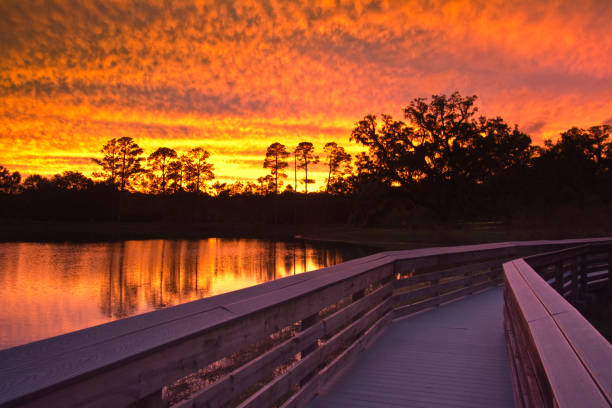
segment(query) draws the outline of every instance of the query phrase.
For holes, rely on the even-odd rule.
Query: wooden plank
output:
[[[509,294],[513,296],[516,304],[519,308],[520,314],[526,323],[528,322],[544,318],[550,315],[548,312],[533,293],[533,291],[527,283],[519,270],[515,261],[512,261],[504,264],[504,272],[506,285],[509,289]]]
[[[361,352],[376,335],[381,330],[388,324],[392,316],[392,312],[390,309],[360,337],[330,363],[321,370],[321,372],[302,387],[283,404],[280,408],[299,408],[303,407],[314,397],[321,387],[330,382],[337,373]]]
[[[548,313],[553,315],[571,310],[575,310],[573,306],[568,302],[533,270],[523,259],[519,259],[512,262],[530,287],[543,306],[547,309]]]
[[[608,288],[610,284],[610,280],[606,279],[601,279],[603,280],[592,281],[587,284],[587,290],[590,291],[596,291],[602,289]]]
[[[427,273],[417,274],[411,277],[402,279],[396,280],[396,288],[399,288],[420,283],[452,276],[456,276],[477,271],[488,269],[502,265],[504,261],[502,260],[495,260],[474,264],[464,265],[444,270]]]
[[[174,321],[198,313],[229,305],[237,301],[244,302],[252,298],[267,295],[276,290],[294,286],[297,284],[315,279],[317,274],[305,273],[284,278],[228,293],[175,306],[112,322],[18,347],[0,351],[0,357],[5,363],[2,368],[15,367],[33,360],[44,360],[54,355],[61,355],[72,351],[76,348],[82,348],[115,338],[124,336],[152,326]],[[327,272],[323,269],[315,272]],[[325,268],[336,272],[332,268]],[[352,271],[361,273],[364,271]]]
[[[576,310],[552,316],[584,365],[598,385],[612,407],[612,348],[609,342]]]
[[[149,383],[146,376],[137,381],[141,373],[152,373],[163,384],[173,382],[175,369],[168,367],[168,361],[177,361],[186,369],[205,365],[209,359],[202,357],[218,340],[219,332],[211,330],[206,338],[192,339],[141,355],[133,355],[129,346],[133,341],[146,339],[146,335],[137,339],[125,338],[125,344],[116,339],[113,344],[104,343],[96,347],[77,350],[63,361],[39,362],[33,361],[28,365],[16,368],[2,369],[2,382],[0,382],[0,407],[4,404],[30,404],[27,406],[72,406],[87,403],[96,406],[119,406],[147,396],[162,387]],[[225,321],[230,314],[226,311],[215,309],[204,314],[181,320],[182,324],[198,326]],[[108,355],[126,360],[123,364],[111,366],[103,372],[97,372],[90,368],[99,366],[99,361],[105,361]],[[171,333],[162,330],[155,333],[152,342],[162,341],[166,338],[172,338]],[[74,372],[82,373],[78,382],[66,380]],[[42,395],[44,400],[35,400]],[[166,376],[166,370],[170,370],[170,375]],[[59,388],[59,383],[65,387]]]
[[[557,264],[568,259],[572,259],[581,255],[589,252],[590,247],[588,244],[582,245],[544,253],[539,253],[535,255],[529,256],[522,258],[533,268],[539,268],[545,265]]]
[[[389,283],[375,291],[322,320],[267,352],[222,378],[210,386],[198,392],[189,399],[180,403],[175,407],[204,406],[209,408],[220,407],[232,400],[235,396],[245,391],[252,385],[260,381],[289,356],[294,355],[302,351],[304,347],[320,338],[327,336],[351,318],[376,305],[389,296],[393,286]]]
[[[305,316],[312,314],[348,295],[388,276],[392,268],[388,266],[363,273],[350,280],[346,279],[318,290],[313,290],[309,281],[289,288],[282,288],[274,293],[281,293],[277,298],[262,296],[255,297],[201,314],[173,321],[164,325],[159,325],[93,346],[79,349],[72,353],[68,362],[61,356],[52,356],[46,365],[47,369],[38,362],[33,362],[31,366],[25,366],[0,370],[0,403],[25,397],[34,398],[36,390],[46,398],[50,387],[74,381],[81,376],[87,376],[96,373],[101,379],[97,388],[92,386],[90,391],[103,400],[108,398],[101,385],[110,383],[125,384],[126,389],[131,378],[139,392],[120,393],[115,390],[115,395],[127,398],[139,398],[150,394],[163,386],[195,370],[243,348]],[[147,357],[142,364],[136,361],[126,361],[125,375],[114,372],[110,381],[99,373],[103,367],[113,366],[124,360],[139,360],[134,357],[148,353],[158,356],[154,365],[160,369],[153,370]],[[58,395],[53,398],[73,398],[74,390],[66,389],[63,393],[65,397]],[[217,327],[221,327],[226,341],[219,342]],[[95,397],[79,391],[79,398],[89,399]],[[173,350],[154,351],[158,347]],[[137,376],[131,376],[135,371],[142,371]],[[298,296],[312,293],[312,296]],[[178,346],[177,341],[186,344]]]
[[[201,300],[122,319],[58,336],[0,351],[0,359],[3,363],[0,371],[29,364],[33,361],[39,363],[49,360],[54,356],[69,356],[74,350],[92,346],[105,341],[124,336],[146,329],[153,325],[171,322],[179,318],[184,318],[217,309],[218,305],[206,299]]]
[[[609,273],[607,270],[600,270],[596,272],[591,272],[586,274],[587,281],[596,280],[597,280],[608,277]]]
[[[606,406],[609,401],[609,390],[612,385],[612,352],[608,344],[577,311],[533,271],[524,260],[517,260],[510,263],[515,269],[514,277],[520,274],[532,291],[532,297],[537,298],[549,316],[527,320],[532,339],[555,398],[560,406],[577,406],[583,395],[589,394],[582,403],[586,406]],[[603,400],[599,390],[602,386],[592,384],[592,371],[588,366],[594,363],[602,384],[606,384],[609,388],[606,392],[607,400]],[[529,295],[518,279],[508,281],[510,290],[516,294],[519,287],[525,296],[517,296],[518,304]],[[583,355],[580,349],[585,350]]]
[[[349,318],[355,316],[373,306],[381,302],[390,296],[393,290],[392,283],[390,282],[368,295],[349,305],[344,309],[326,318],[323,322],[326,334],[331,333],[343,324],[350,320]]]
[[[421,257],[404,257],[395,261],[395,273],[407,273],[415,269],[434,268],[440,269],[453,267],[459,264],[475,263],[485,261],[494,261],[503,258],[507,259],[516,256],[516,248],[506,245],[501,245],[483,244],[485,245],[438,248],[433,248],[440,250],[432,253],[431,250],[422,253]]]
[[[551,386],[555,403],[560,407],[609,407],[608,401],[604,398],[599,389],[551,317],[548,317],[529,322],[530,332],[547,378]]]
[[[490,287],[497,283],[494,281],[490,281],[470,286],[454,291],[426,300],[405,306],[395,308],[393,317],[397,318],[405,315],[414,313],[428,308],[438,306],[444,303]]]
[[[512,288],[507,285],[504,289],[504,322],[506,342],[510,358],[514,384],[515,400],[518,407],[540,407],[545,406],[543,398],[545,394],[550,394],[548,384],[541,384],[538,377],[537,372],[540,362],[531,358],[531,348],[526,321],[520,314],[520,310],[512,293]]]
[[[98,396],[86,387],[108,394],[99,396],[103,402],[111,394],[116,395],[107,402],[115,405],[155,393],[164,384],[221,357],[282,327],[296,318],[328,302],[333,303],[335,295],[355,293],[355,283],[373,283],[379,276],[388,276],[397,261],[450,263],[467,261],[514,251],[565,246],[580,242],[601,242],[606,239],[580,240],[515,242],[388,252],[302,275],[298,275],[209,299],[210,308],[202,313],[201,304],[185,306],[152,316],[150,326],[143,317],[138,328],[126,322],[117,323],[108,333],[69,335],[67,343],[63,339],[40,343],[37,347],[11,349],[3,354],[9,370],[0,369],[0,384],[9,383],[10,392],[0,392],[0,403],[22,397],[31,399],[44,393],[58,403],[96,400]],[[235,339],[220,343],[215,337],[221,333],[232,334]],[[193,317],[191,308],[197,309],[198,315]],[[96,337],[105,339],[99,344],[95,342]],[[207,317],[206,312],[222,317]],[[244,336],[240,330],[251,330]],[[40,372],[53,373],[41,377]],[[68,387],[63,391],[58,390],[64,385]],[[73,401],[75,395],[82,399]],[[109,387],[105,392],[102,384]],[[76,384],[83,380],[83,386]]]
[[[521,357],[521,353],[516,340],[516,332],[513,323],[513,318],[509,312],[509,307],[506,302],[504,305],[504,333],[506,340],[507,352],[510,360],[511,374],[513,382],[513,389],[516,406],[520,408],[527,407],[530,396],[529,387],[527,383],[527,369]],[[510,306],[511,310],[516,308]]]
[[[345,328],[340,332],[335,335],[324,344],[303,359],[296,365],[285,373],[277,377],[238,406],[241,408],[249,408],[265,406],[270,406],[281,397],[294,385],[298,383],[306,375],[318,367],[330,355],[338,350],[350,339],[373,324],[383,315],[389,311],[391,304],[388,299],[367,313],[361,318]]]
[[[462,287],[471,285],[473,281],[484,278],[492,278],[497,276],[501,273],[497,270],[492,271],[476,275],[471,275],[434,285],[400,293],[394,295],[394,300],[396,305],[402,305],[416,299],[434,294],[436,295],[441,292],[449,289]]]
[[[501,287],[478,294],[430,312],[392,323],[385,331],[351,367],[342,372],[340,377],[311,403],[310,407],[349,407],[353,406],[426,407],[446,406],[451,407],[513,407],[511,384],[505,350],[501,320],[502,302]]]

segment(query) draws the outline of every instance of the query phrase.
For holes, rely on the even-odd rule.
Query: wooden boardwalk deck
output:
[[[510,368],[503,332],[503,291],[500,286],[426,312],[394,322],[363,352],[347,367],[309,404],[309,408],[341,407],[514,407],[514,401]]]

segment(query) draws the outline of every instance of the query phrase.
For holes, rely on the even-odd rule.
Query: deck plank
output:
[[[444,406],[465,407],[514,407],[514,400],[509,362],[506,351],[503,328],[503,294],[501,288],[494,288],[424,313],[394,322],[374,344],[366,350],[309,404],[310,408],[353,406],[358,407],[440,407]]]

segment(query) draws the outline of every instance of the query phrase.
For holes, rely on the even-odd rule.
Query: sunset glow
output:
[[[77,244],[0,243],[0,266],[3,272],[0,277],[0,349],[65,333],[106,322],[240,289],[276,279],[340,263],[346,255],[339,250],[322,248],[304,244],[272,242],[252,240],[210,238],[199,241],[144,240],[114,243]]]
[[[604,123],[612,124],[612,4],[609,0],[564,1],[249,1],[33,1],[11,0],[0,2],[0,164],[24,174],[52,174],[66,170],[78,170],[90,175],[96,168],[89,158],[98,156],[102,144],[112,137],[131,136],[148,154],[162,145],[184,152],[197,145],[209,149],[218,180],[254,179],[267,173],[262,167],[266,146],[277,141],[292,149],[301,141],[312,141],[321,156],[324,143],[334,140],[352,153],[361,149],[348,139],[355,123],[367,113],[388,112],[400,118],[402,109],[414,97],[457,91],[464,95],[478,94],[481,113],[515,123],[538,143],[574,126],[586,127]],[[321,163],[314,175],[320,184],[327,174]]]

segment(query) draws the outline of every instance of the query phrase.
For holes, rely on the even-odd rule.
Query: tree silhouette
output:
[[[273,176],[271,175],[267,175],[264,177],[259,177],[257,180],[258,184],[257,191],[259,195],[263,195],[263,196],[271,194],[275,192],[275,180]]]
[[[122,137],[120,138],[113,138],[106,143],[101,150],[103,157],[102,159],[92,158],[93,161],[102,167],[103,173],[95,175],[104,177],[110,182],[115,185],[119,185],[120,191],[125,191],[130,185],[130,183],[134,176],[145,171],[140,165],[143,159],[139,156],[144,152],[134,141],[131,137]]]
[[[345,152],[344,147],[338,146],[336,142],[329,142],[324,146],[324,150],[327,154],[328,166],[328,177],[326,181],[326,192],[330,193],[330,184],[332,185],[337,182],[340,177],[350,171],[351,155]]]
[[[177,158],[177,154],[175,150],[167,147],[160,147],[148,156],[148,162],[153,178],[153,184],[156,190],[161,190],[162,194],[166,192],[167,178],[171,159]],[[160,172],[160,176],[156,176],[154,172]]]
[[[8,169],[1,165],[0,166],[0,192],[11,194],[15,194],[19,191],[21,176],[19,172],[15,171],[11,173]]]
[[[226,197],[230,195],[231,187],[226,183],[222,183],[218,181],[216,181],[211,187],[211,188],[216,196],[222,196]]]
[[[314,154],[314,148],[312,143],[308,142],[300,142],[295,151],[297,163],[297,168],[304,169],[305,173],[305,177],[303,181],[305,185],[305,194],[308,194],[307,187],[308,184],[314,183],[314,180],[308,178],[308,168],[309,164],[315,164],[319,162],[319,157]]]
[[[22,188],[27,191],[34,191],[38,190],[42,188],[49,183],[48,179],[38,174],[33,174],[27,177],[26,177],[22,184]]]
[[[422,98],[415,98],[404,111],[410,125],[382,114],[382,125],[378,125],[376,116],[369,115],[359,122],[351,135],[351,139],[368,147],[368,153],[359,155],[357,165],[359,173],[369,175],[389,186],[398,186],[415,202],[433,209],[440,215],[447,215],[450,207],[469,197],[471,186],[482,183],[486,177],[514,166],[528,162],[531,155],[530,138],[516,129],[512,129],[500,119],[474,118],[478,108],[474,105],[477,96],[463,97],[457,92],[448,97],[444,95],[433,95],[429,102]]]
[[[92,180],[79,172],[73,171],[65,171],[61,174],[57,174],[52,177],[48,182],[52,187],[60,191],[84,191],[92,188],[94,184]]]
[[[103,159],[92,158],[91,160],[102,167],[102,173],[94,173],[94,176],[104,178],[110,183],[114,185],[117,185],[118,172],[120,159],[120,154],[119,150],[118,139],[114,138],[103,145],[101,152],[103,155]]]
[[[185,179],[185,171],[189,166],[190,160],[186,155],[182,155],[175,160],[171,161],[168,165],[168,172],[167,177],[171,184],[170,185],[174,193],[178,192],[183,190],[183,183]]]
[[[266,153],[266,157],[263,164],[263,168],[269,168],[274,179],[274,190],[275,194],[278,194],[278,190],[282,183],[282,179],[287,177],[286,173],[284,173],[284,169],[288,167],[288,162],[284,160],[290,155],[285,146],[277,142],[275,142],[268,147]]]
[[[535,169],[539,179],[553,185],[558,189],[562,187],[568,190],[582,202],[589,191],[597,191],[601,194],[605,194],[609,185],[610,164],[612,157],[612,145],[609,140],[612,130],[610,125],[593,126],[587,130],[574,127],[562,133],[557,141],[546,140],[544,146],[538,149],[538,156],[535,161]]]
[[[204,182],[214,179],[213,164],[208,163],[207,160],[210,156],[210,153],[201,147],[196,147],[188,152],[186,162],[184,163],[185,167],[184,172],[189,189],[194,192],[199,193]]]

